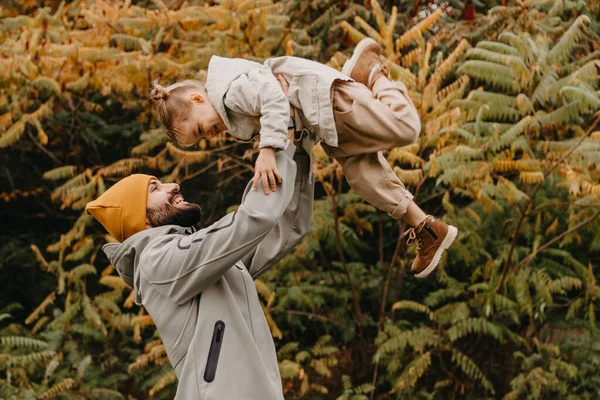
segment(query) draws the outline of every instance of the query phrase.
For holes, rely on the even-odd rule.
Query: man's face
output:
[[[191,226],[199,222],[202,214],[200,206],[196,204],[185,202],[179,190],[179,185],[175,183],[162,183],[157,180],[152,179],[149,183],[148,188],[148,195],[146,217],[146,223],[148,227],[155,227],[167,225]]]

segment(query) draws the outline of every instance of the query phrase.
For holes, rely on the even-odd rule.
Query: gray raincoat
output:
[[[260,304],[253,280],[263,273],[294,248],[309,230],[313,205],[314,185],[308,181],[309,163],[307,154],[294,154],[295,146],[291,144],[276,154],[277,162],[283,181],[276,191],[266,196],[262,190],[253,191],[249,182],[238,210],[227,215],[212,225],[200,230],[171,225],[144,230],[132,236],[121,244],[107,244],[102,248],[125,282],[134,288],[136,304],[144,306],[157,327],[169,358],[178,378],[176,400],[268,400],[283,399],[281,380],[273,340]]]

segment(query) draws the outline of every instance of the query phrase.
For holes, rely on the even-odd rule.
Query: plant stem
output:
[[[540,246],[537,250],[522,260],[516,265],[514,269],[516,269],[528,262],[529,262],[538,254],[548,247],[564,237],[565,237],[579,229],[584,226],[590,223],[594,220],[600,215],[600,211],[598,211],[590,217],[571,228],[566,231]]]
[[[336,196],[336,192],[330,189],[327,193],[331,203],[336,241],[336,247],[346,278],[351,289],[353,305],[357,320],[358,330],[359,337],[362,339],[363,335],[363,318],[360,306],[358,291],[353,281],[348,268],[342,246],[341,245],[341,240],[339,228],[338,213],[338,206]],[[341,192],[341,185],[342,181],[340,180],[338,185],[338,189],[337,193]]]
[[[508,255],[505,261],[501,277],[498,285],[494,292],[498,292],[506,277],[508,271],[508,267],[511,261],[513,253],[515,249],[519,231],[526,217],[530,215],[529,210],[537,193],[550,174],[565,160],[588,138],[589,138],[596,126],[600,121],[600,110],[594,114],[596,115],[595,119],[589,127],[585,134],[576,145],[572,147],[569,151],[558,160],[554,162],[551,168],[544,173],[544,177],[536,186],[530,195],[516,227],[513,231],[513,237]],[[521,265],[522,262],[516,265]]]

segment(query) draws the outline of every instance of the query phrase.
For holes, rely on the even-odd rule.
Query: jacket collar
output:
[[[133,288],[135,295],[136,304],[141,305],[141,298],[138,289],[135,272],[139,259],[140,254],[153,239],[162,236],[172,234],[189,235],[197,230],[193,227],[183,227],[175,225],[167,225],[159,227],[146,229],[135,234],[130,237],[122,243],[107,243],[101,248],[126,284]]]

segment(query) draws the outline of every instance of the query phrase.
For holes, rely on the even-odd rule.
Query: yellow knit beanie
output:
[[[86,205],[86,210],[96,218],[117,241],[122,242],[134,234],[145,229],[146,223],[146,214],[148,191],[148,185],[151,179],[158,179],[153,176],[141,174],[134,174],[119,181],[104,193],[97,199],[91,202]]]

